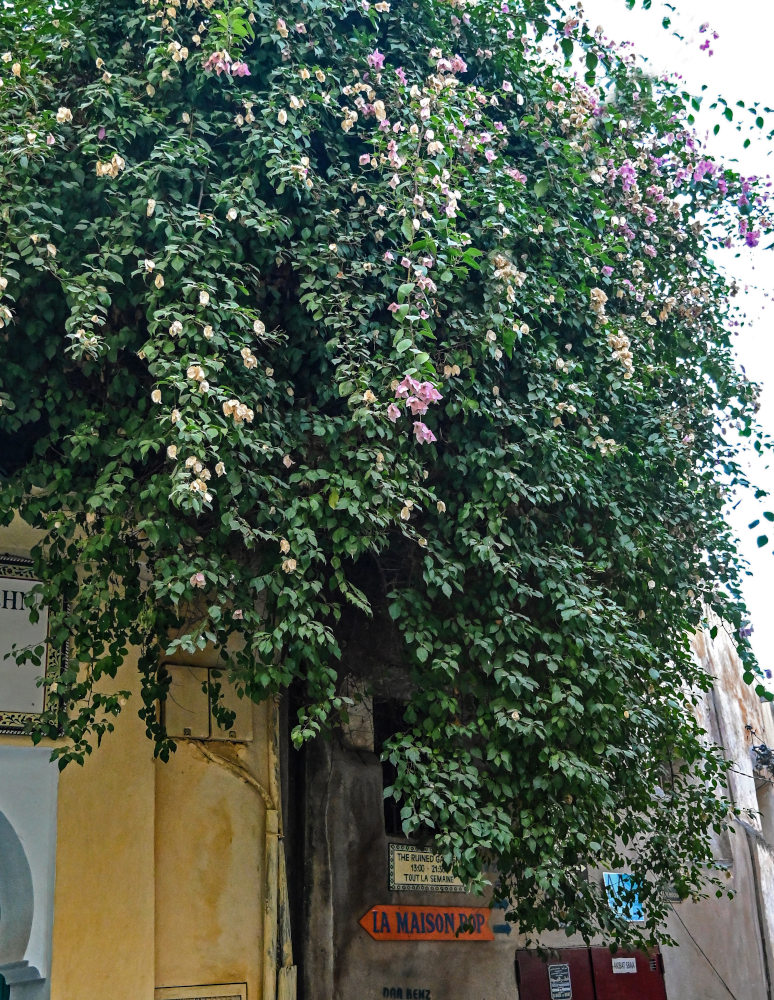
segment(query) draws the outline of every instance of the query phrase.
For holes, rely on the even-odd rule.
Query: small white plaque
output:
[[[612,958],[612,972],[617,974],[622,973],[631,973],[636,974],[637,971],[636,958],[632,957],[627,957],[623,958]]]
[[[572,1000],[572,994],[570,970],[569,964],[562,963],[548,965],[548,971],[550,990],[550,996],[551,1000]]]

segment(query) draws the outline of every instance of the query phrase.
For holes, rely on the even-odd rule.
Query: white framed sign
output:
[[[49,639],[48,610],[42,608],[37,622],[32,623],[25,599],[39,581],[34,575],[31,560],[13,556],[0,556],[0,733],[22,733],[27,723],[41,714],[46,708],[46,687],[37,684],[39,677],[61,670],[63,651],[52,649]],[[39,664],[28,662],[18,665],[12,651],[29,649],[41,652]]]
[[[465,892],[466,888],[460,879],[450,873],[444,868],[442,856],[424,850],[418,846],[390,843],[388,848],[389,852],[389,891]]]
[[[612,958],[612,972],[615,974],[637,974],[637,966],[635,957],[624,957],[622,958]]]

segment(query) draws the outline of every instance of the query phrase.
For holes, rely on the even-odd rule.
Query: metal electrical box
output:
[[[170,676],[170,685],[164,705],[164,719],[168,735],[175,739],[220,740],[225,741],[248,742],[253,739],[252,714],[252,703],[248,698],[240,699],[232,685],[228,683],[222,671],[198,666],[166,663],[165,668]],[[236,715],[228,728],[221,728],[212,713],[213,691],[220,689],[220,704]]]

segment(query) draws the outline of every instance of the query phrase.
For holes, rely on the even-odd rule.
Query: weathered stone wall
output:
[[[374,753],[320,740],[307,751],[307,909],[304,939],[304,1000],[380,1000],[385,997],[415,1000],[513,1000],[516,995],[514,935],[495,935],[495,941],[376,941],[357,922],[377,903],[468,907],[485,905],[480,897],[459,893],[412,891],[391,892],[388,887],[388,842],[406,842],[399,838],[385,836],[381,769]]]
[[[304,843],[306,889],[303,940],[303,1000],[374,1000],[391,997],[439,1000],[513,1000],[517,995],[515,953],[527,943],[518,933],[498,933],[492,942],[410,942],[373,940],[357,922],[376,904],[482,905],[480,897],[409,891],[391,892],[388,887],[388,842],[399,840],[384,833],[381,767],[371,749],[366,704],[340,739],[325,743],[320,739],[306,751]],[[742,680],[742,670],[731,640],[721,629],[714,643],[707,633],[696,636],[693,645],[697,657],[715,680],[714,690],[699,706],[700,718],[711,739],[723,745],[734,763],[728,791],[747,816],[732,835],[717,839],[715,855],[728,861],[728,886],[736,891],[735,899],[711,897],[699,903],[675,903],[668,930],[680,947],[662,949],[666,991],[670,1000],[729,1000],[774,1000],[770,984],[774,935],[774,851],[763,835],[774,830],[774,788],[753,777],[747,723],[757,731],[757,739],[774,747],[772,712]],[[541,940],[544,946],[560,949],[585,947],[581,940],[554,933]],[[767,830],[758,813],[761,786],[772,794],[767,806],[772,812]],[[495,911],[490,923],[499,923]]]

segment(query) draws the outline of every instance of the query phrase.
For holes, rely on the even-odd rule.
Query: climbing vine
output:
[[[43,530],[33,554],[57,644],[70,644],[68,668],[47,680],[52,697],[33,738],[60,737],[54,756],[79,763],[113,726],[129,695],[119,673],[131,648],[139,650],[140,714],[162,759],[173,750],[160,709],[168,684],[163,662],[214,647],[238,692],[256,701],[292,686],[301,707],[292,737],[298,746],[345,714],[344,676],[361,673],[375,692],[405,691],[405,723],[385,751],[395,766],[405,831],[433,840],[465,879],[496,868],[522,930],[564,929],[629,941],[654,940],[672,893],[700,895],[714,876],[709,832],[729,823],[721,757],[706,742],[692,709],[707,683],[688,646],[711,608],[734,633],[749,678],[756,669],[741,628],[740,560],[723,512],[726,495],[746,481],[732,429],[753,436],[756,389],[734,365],[735,289],[712,263],[711,248],[734,241],[754,247],[771,228],[764,181],[742,177],[707,154],[691,131],[692,99],[673,82],[648,77],[630,56],[606,45],[577,11],[535,0],[228,2],[214,0],[65,0],[6,6],[0,26],[0,424],[4,476],[0,511]],[[624,920],[584,875],[586,867],[628,868],[647,915],[643,926]]]

